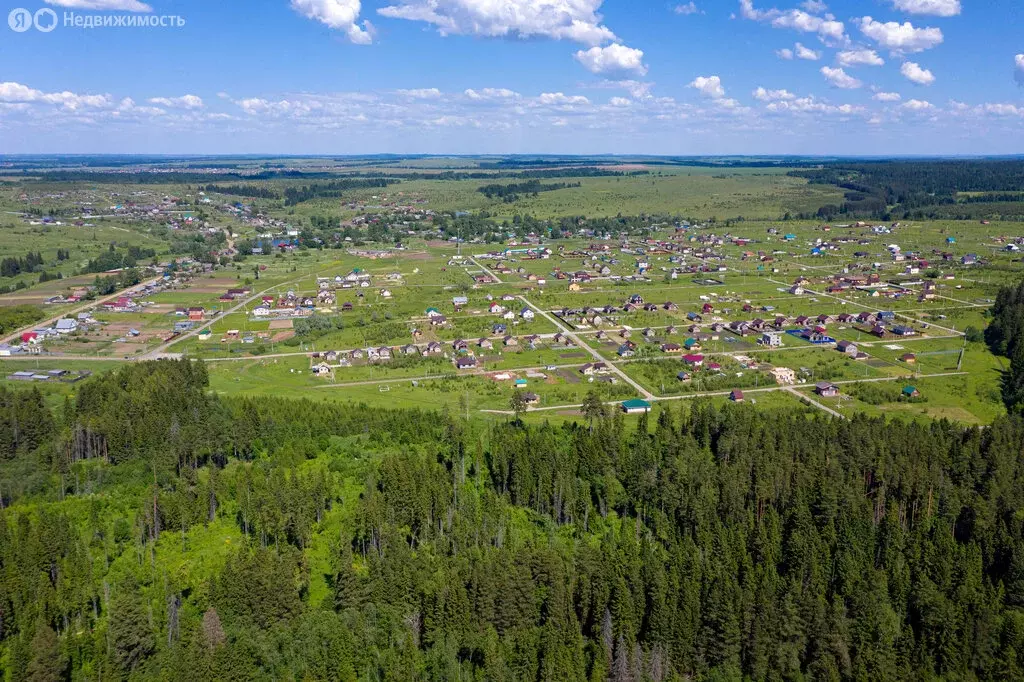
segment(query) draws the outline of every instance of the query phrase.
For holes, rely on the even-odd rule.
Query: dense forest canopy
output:
[[[0,645],[9,679],[422,679],[571,680],[1019,678],[1024,674],[1024,527],[1017,511],[1024,506],[1024,421],[1013,415],[980,430],[944,422],[907,424],[859,417],[846,421],[694,401],[630,421],[589,399],[584,423],[527,425],[514,421],[486,426],[447,414],[270,398],[225,398],[211,394],[201,362],[135,363],[84,382],[76,396],[53,410],[32,390],[0,392]]]
[[[868,162],[837,162],[825,164],[817,168],[791,171],[790,175],[806,178],[812,183],[834,185],[846,191],[844,204],[837,206],[824,206],[818,213],[819,217],[830,218],[843,215],[884,219],[903,218],[954,218],[1001,217],[1007,219],[1017,219],[1024,214],[1024,205],[1020,191],[1024,184],[1024,160],[891,160]],[[967,192],[980,194],[960,196]]]
[[[994,353],[1010,358],[1009,368],[1005,371],[1003,379],[1003,397],[1008,409],[1012,412],[1024,412],[1024,281],[1017,285],[1002,288],[998,294],[993,309],[993,320],[985,332],[985,339]]]

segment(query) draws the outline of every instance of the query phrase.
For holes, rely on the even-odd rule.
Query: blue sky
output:
[[[0,153],[191,153],[344,154],[384,153],[855,154],[1024,154],[1024,12],[1018,0],[789,0],[773,4],[765,0],[272,0],[4,0],[9,23],[0,40]],[[16,9],[53,10],[59,19],[52,31],[17,30]],[[129,26],[118,23],[159,21],[182,16],[185,25]],[[114,26],[74,27],[72,14],[85,23],[104,17]]]

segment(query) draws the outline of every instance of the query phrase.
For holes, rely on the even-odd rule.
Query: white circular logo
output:
[[[10,29],[16,32],[24,32],[30,29],[33,23],[33,18],[32,14],[29,10],[22,8],[14,8],[9,14],[9,19],[8,21]]]
[[[44,33],[52,32],[57,26],[57,15],[55,11],[49,8],[44,8],[37,11],[34,16],[34,22],[36,29]]]

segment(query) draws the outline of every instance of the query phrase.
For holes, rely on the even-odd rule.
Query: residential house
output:
[[[528,307],[524,307],[519,313],[523,320],[529,321],[535,319],[535,314],[533,310]]]
[[[682,352],[683,348],[679,344],[671,343],[666,343],[661,345],[661,351],[668,354],[677,354]]]
[[[743,392],[738,389],[734,389],[730,394],[730,400],[733,402],[743,402],[745,398]]]
[[[621,405],[622,410],[627,414],[637,414],[650,412],[651,408],[651,404],[646,401],[638,399],[624,401]]]
[[[839,396],[840,392],[836,385],[829,382],[818,382],[815,387],[815,391],[820,397],[831,398]]]
[[[53,328],[56,333],[61,334],[69,334],[77,330],[79,325],[77,319],[65,318],[57,321]]]
[[[764,332],[759,340],[759,344],[769,347],[774,348],[782,346],[782,334],[779,332]]]
[[[475,357],[471,356],[463,356],[456,359],[455,364],[456,368],[462,370],[474,369],[477,365],[477,361]]]

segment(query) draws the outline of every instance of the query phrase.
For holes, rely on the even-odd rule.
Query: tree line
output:
[[[604,680],[626,682],[698,679],[1020,679],[1024,629],[1024,531],[1016,513],[1024,504],[1020,451],[1024,424],[1019,416],[1003,417],[984,429],[856,417],[849,421],[695,401],[630,420],[589,398],[581,422],[527,425],[519,420],[482,425],[449,414],[264,397],[230,398],[212,394],[201,362],[135,363],[90,380],[56,409],[31,394],[0,398],[4,411],[40,425],[31,440],[7,447],[0,482],[0,641],[12,680],[131,677],[183,679]]]

